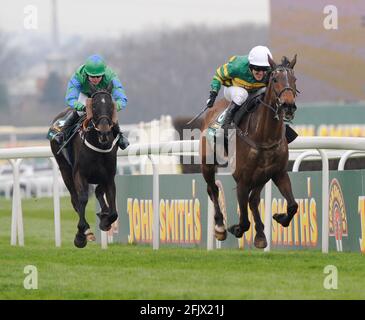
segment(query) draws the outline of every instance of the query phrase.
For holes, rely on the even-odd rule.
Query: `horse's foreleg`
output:
[[[220,209],[219,202],[219,189],[215,183],[215,166],[211,165],[203,164],[202,167],[202,173],[207,183],[207,190],[208,194],[214,205],[215,212],[214,216],[215,222],[215,235],[216,239],[221,241],[225,240],[227,236],[227,232],[225,228],[223,215]]]
[[[78,211],[77,209],[79,215],[78,232],[75,237],[74,242],[75,246],[79,248],[85,247],[87,243],[87,235],[90,231],[90,227],[86,220],[85,215],[85,210],[88,200],[88,184],[86,179],[82,178],[78,171],[77,171],[74,177],[75,184],[75,188],[77,193],[78,199]]]
[[[112,182],[107,185],[104,186],[107,200],[109,208],[109,212],[107,214],[103,214],[103,211],[102,214],[98,217],[100,218],[100,222],[99,226],[101,230],[106,231],[110,230],[112,223],[117,220],[118,217],[116,205],[116,188],[115,183],[113,178]]]
[[[241,238],[244,232],[246,232],[250,227],[250,223],[248,219],[248,207],[247,209],[248,201],[248,195],[249,191],[247,187],[241,182],[239,182],[237,186],[237,196],[239,204],[240,211],[239,220],[239,224],[230,226],[228,229],[229,233],[230,232],[238,238]]]
[[[251,191],[251,193],[249,197],[249,205],[253,215],[255,223],[255,227],[256,233],[255,237],[254,242],[255,247],[260,248],[264,248],[268,245],[267,244],[266,238],[264,232],[264,225],[262,222],[258,208],[260,203],[260,194],[263,187],[264,186],[259,186]]]
[[[98,185],[95,190],[95,195],[99,203],[101,209],[101,213],[107,213],[109,212],[109,208],[104,198],[105,190],[103,186],[102,185]]]
[[[56,151],[54,151],[55,155],[55,157],[59,166],[59,169],[61,173],[64,182],[71,196],[71,202],[75,211],[77,212],[78,210],[78,206],[79,206],[77,194],[75,189],[71,166],[66,161],[63,156],[59,155],[56,154]],[[56,148],[56,147],[51,144],[52,146],[52,150],[59,150],[54,148]]]
[[[272,179],[279,190],[284,197],[287,201],[287,214],[283,213],[276,214],[272,217],[284,227],[288,227],[293,217],[297,211],[298,205],[295,200],[292,191],[291,183],[287,172],[283,172],[274,176]]]

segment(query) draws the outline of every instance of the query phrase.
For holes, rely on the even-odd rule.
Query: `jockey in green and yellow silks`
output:
[[[101,56],[94,54],[86,59],[85,63],[78,68],[72,76],[68,83],[65,100],[66,106],[72,108],[64,117],[61,122],[58,119],[58,123],[62,123],[62,127],[58,127],[54,135],[49,135],[51,140],[53,139],[60,144],[62,144],[65,138],[64,130],[69,127],[72,126],[85,111],[87,103],[91,103],[91,92],[90,83],[98,90],[106,89],[112,82],[113,88],[111,93],[118,112],[119,111],[126,108],[127,100],[124,89],[119,79],[114,71],[105,64],[105,62]],[[114,134],[120,133],[120,137],[118,144],[121,149],[125,149],[129,144],[127,139],[120,130],[118,122],[113,128]]]
[[[245,56],[233,56],[228,62],[217,69],[212,81],[211,82],[211,87],[210,96],[207,102],[207,107],[213,107],[215,100],[222,85],[224,86],[224,98],[230,102],[224,117],[222,128],[225,129],[229,126],[233,119],[234,114],[247,99],[249,92],[259,89],[266,86],[266,75],[270,67],[268,56],[272,57],[270,50],[266,47],[262,46],[256,46]]]

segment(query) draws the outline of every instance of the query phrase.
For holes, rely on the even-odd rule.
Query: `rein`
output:
[[[301,93],[295,88],[295,89],[290,86],[289,83],[287,72],[288,72],[288,68],[281,66],[271,72],[273,73],[272,74],[280,69],[286,72],[286,86],[279,92],[276,91],[274,87],[272,88],[275,95],[275,108],[271,105],[264,102],[263,100],[259,99],[260,103],[267,107],[274,112],[274,119],[279,120],[279,111],[283,104],[283,103],[280,102],[280,98],[282,94],[286,91],[291,91],[296,98],[297,94],[297,93]],[[273,79],[270,82],[271,85],[271,82]]]
[[[119,133],[112,142],[111,147],[107,149],[102,149],[97,147],[90,143],[87,139],[87,133],[91,131],[89,130],[94,130],[97,132],[101,132],[101,131],[97,126],[97,125],[101,120],[106,119],[108,123],[109,127],[109,131],[110,129],[111,131],[114,124],[113,119],[106,115],[105,114],[100,116],[96,120],[92,117],[92,113],[91,112],[91,117],[86,119],[83,124],[83,129],[84,130],[80,131],[80,136],[86,146],[90,149],[97,152],[102,153],[107,153],[111,152],[114,148],[120,137]],[[102,90],[103,91],[99,91],[95,92],[91,95],[91,99],[93,99],[97,94],[102,93],[106,93],[110,95],[110,92]]]
[[[257,150],[270,150],[278,147],[281,143],[285,137],[285,126],[283,126],[282,133],[282,137],[278,141],[271,144],[262,143],[258,144],[254,141],[248,136],[248,130],[251,118],[251,115],[247,122],[247,126],[245,131],[241,130],[236,124],[235,127],[238,137],[242,139],[246,143],[253,148]],[[279,116],[279,112],[283,104],[280,102],[280,98],[283,93],[288,90],[293,92],[294,96],[297,96],[297,92],[301,93],[295,88],[290,87],[289,82],[287,75],[288,69],[281,66],[277,69],[283,69],[286,73],[286,86],[279,92],[276,91],[274,87],[272,88],[275,95],[275,107],[265,102],[260,98],[257,100],[266,107],[273,111],[274,115],[274,119],[280,120]],[[275,72],[276,68],[273,72]],[[270,84],[272,80],[271,79]]]
[[[85,145],[90,149],[97,152],[102,153],[108,153],[112,151],[118,141],[120,137],[120,134],[118,134],[114,140],[113,139],[112,146],[108,149],[101,149],[96,147],[87,141],[87,139],[85,135],[82,137]]]

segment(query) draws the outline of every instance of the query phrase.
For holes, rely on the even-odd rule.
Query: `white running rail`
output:
[[[322,161],[322,231],[322,253],[328,253],[328,220],[329,174],[328,158],[325,150],[351,150],[344,154],[339,166],[339,170],[343,170],[346,161],[351,155],[361,152],[365,152],[365,138],[353,138],[347,137],[343,138],[329,137],[298,137],[294,142],[290,144],[290,150],[303,150],[304,154],[298,157],[294,164],[293,171],[299,171],[300,162],[306,157],[311,156],[316,156],[321,157]],[[13,166],[14,188],[12,214],[11,239],[11,245],[24,245],[23,217],[22,213],[20,187],[19,182],[19,167],[20,163],[19,159],[30,158],[52,158],[54,185],[54,208],[55,230],[55,240],[56,246],[61,246],[61,240],[60,211],[58,187],[58,168],[49,147],[27,147],[25,148],[10,148],[0,149],[0,159],[10,159]],[[199,140],[188,140],[184,141],[175,141],[151,144],[138,144],[132,145],[126,150],[119,150],[118,156],[125,157],[130,155],[137,156],[149,156],[153,163],[153,200],[155,208],[154,213],[154,221],[158,221],[159,215],[159,165],[154,160],[154,156],[161,155],[198,154],[199,148]],[[159,226],[157,222],[153,227],[153,249],[159,249]],[[213,245],[213,230],[208,223],[208,249],[212,249]],[[271,216],[265,219],[265,230],[271,230]],[[264,196],[269,197],[271,192],[267,189]],[[268,248],[266,251],[270,250],[270,237],[268,237]],[[266,203],[271,202],[267,199],[264,199]],[[270,187],[271,183],[268,183],[266,188]],[[106,247],[105,243],[101,244]],[[268,210],[269,214],[272,210]]]

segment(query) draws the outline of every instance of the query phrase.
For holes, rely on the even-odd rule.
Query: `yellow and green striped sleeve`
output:
[[[222,84],[231,79],[232,79],[229,73],[228,68],[228,62],[217,69],[212,81],[211,82],[211,89],[214,91],[219,92],[220,89]]]

